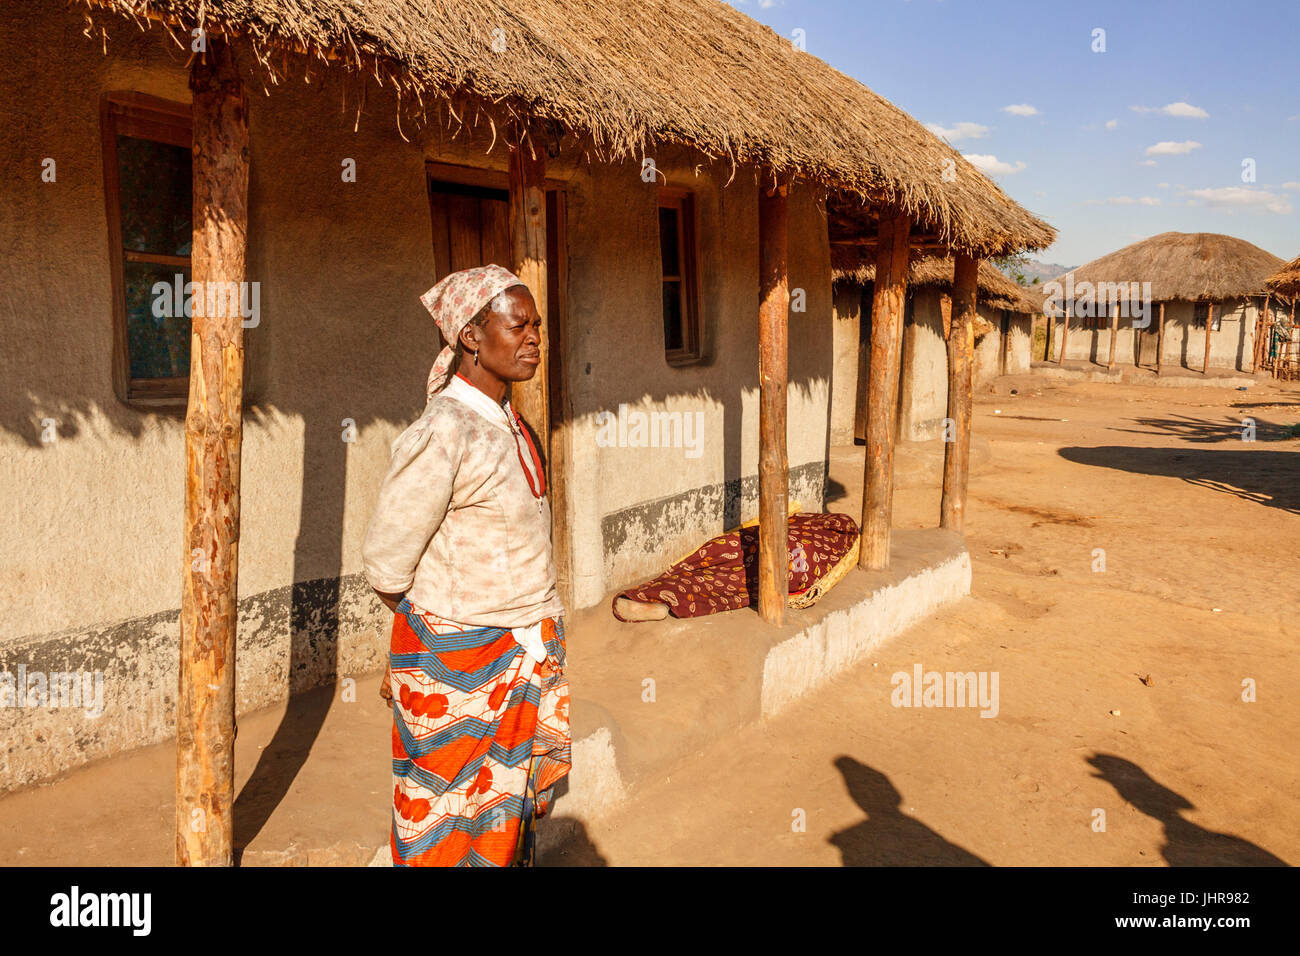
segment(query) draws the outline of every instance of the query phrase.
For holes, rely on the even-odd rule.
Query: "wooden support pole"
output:
[[[787,395],[789,294],[787,269],[788,185],[784,182],[772,189],[759,187],[758,208],[759,218],[759,451],[758,610],[764,621],[780,627],[789,595],[788,518]]]
[[[1271,292],[1266,295],[1262,308],[1258,313],[1253,346],[1251,372],[1255,373],[1264,361],[1265,357],[1264,350],[1265,340],[1269,333],[1269,310],[1271,302]]]
[[[1164,347],[1165,323],[1165,304],[1162,300],[1159,304],[1157,342],[1156,372],[1159,374],[1162,368],[1162,362]]]
[[[237,292],[234,304],[217,292],[245,280],[249,154],[246,95],[227,45],[211,38],[207,53],[194,64],[191,76],[193,141],[192,159],[193,201],[192,279],[196,288],[192,319],[189,397],[185,428],[186,474],[177,730],[177,774],[175,804],[176,862],[180,865],[232,865],[237,598],[243,362],[242,319]]]
[[[1117,303],[1113,303],[1111,307],[1112,312],[1111,319],[1108,364],[1108,370],[1114,368],[1116,352],[1119,312],[1119,307]]]
[[[890,552],[895,438],[900,376],[904,309],[906,294],[911,220],[906,214],[882,215],[879,220],[880,240],[877,252],[873,302],[867,431],[861,523],[861,544],[859,566],[865,569],[883,569],[889,566]]]
[[[547,469],[551,472],[548,372],[551,337],[548,321],[547,232],[544,156],[530,140],[512,146],[509,158],[509,226],[512,251],[512,270],[528,288],[532,294],[541,318],[540,364],[532,379],[511,385],[511,403],[533,430],[546,457]]]
[[[1207,310],[1203,370],[1203,374],[1208,375],[1210,364],[1210,359],[1214,310],[1215,303],[1209,302]]]
[[[1045,324],[1045,350],[1043,361],[1050,362],[1052,359],[1054,339],[1055,338],[1054,331],[1055,320],[1054,311],[1049,307],[1045,307],[1043,313]]]
[[[1063,300],[1062,304],[1063,308],[1061,344],[1060,354],[1057,361],[1059,365],[1063,365],[1065,360],[1068,343],[1069,322],[1073,308],[1073,303]]]
[[[974,346],[974,327],[979,259],[957,252],[954,257],[953,304],[953,318],[947,342],[948,372],[947,417],[952,420],[954,431],[953,441],[945,441],[940,523],[941,528],[963,533],[967,493],[973,393],[972,379]]]

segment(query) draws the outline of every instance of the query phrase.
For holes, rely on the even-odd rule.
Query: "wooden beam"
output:
[[[1069,320],[1074,307],[1073,303],[1063,300],[1062,307],[1063,307],[1061,345],[1060,354],[1056,363],[1063,366],[1066,354],[1068,342]]]
[[[787,398],[789,297],[787,267],[788,185],[783,183],[772,189],[759,188],[759,378],[760,390],[759,421],[759,508],[758,609],[763,620],[780,627],[789,594],[788,520]]]
[[[1043,311],[1043,315],[1045,322],[1045,353],[1042,361],[1051,362],[1053,353],[1055,316],[1045,308]]]
[[[1215,303],[1209,302],[1207,311],[1203,369],[1203,374],[1208,375],[1210,364],[1210,359],[1214,310]]]
[[[941,528],[963,533],[969,468],[969,455],[973,394],[974,321],[975,317],[979,260],[958,252],[954,257],[953,310],[951,329],[947,339],[948,373],[947,416],[953,421],[954,441],[945,442],[940,521]]]
[[[541,318],[541,361],[532,379],[511,385],[511,403],[531,427],[546,455],[548,475],[554,481],[551,470],[548,373],[551,337],[548,321],[547,231],[545,191],[545,160],[541,151],[533,152],[533,144],[526,142],[511,147],[509,162],[509,225],[513,259],[511,269],[531,291]]]
[[[552,542],[557,592],[565,607],[574,607],[572,527],[570,517],[572,506],[568,478],[572,453],[572,399],[568,375],[570,350],[567,345],[567,221],[566,194],[562,189],[547,190],[548,332],[550,336],[551,352],[548,369],[550,379],[549,494],[552,512]]]
[[[1118,327],[1119,307],[1117,303],[1111,305],[1111,320],[1108,365],[1108,369],[1113,369],[1115,362]]]
[[[1253,346],[1251,372],[1255,373],[1264,360],[1264,341],[1269,331],[1268,315],[1271,302],[1271,292],[1266,295],[1262,308],[1257,316],[1256,329]]]
[[[863,569],[883,569],[889,566],[891,536],[894,447],[899,389],[904,308],[906,296],[911,219],[902,213],[880,219],[881,243],[877,251],[873,301],[868,416],[861,524],[862,537],[859,564]]]
[[[192,319],[190,381],[185,433],[186,463],[183,570],[177,727],[177,774],[175,808],[176,862],[180,865],[232,865],[232,810],[234,791],[235,681],[243,362],[242,317],[239,308],[208,309],[207,294],[195,294]],[[248,211],[249,149],[246,95],[228,46],[212,37],[205,57],[195,61],[191,74],[193,137],[192,161],[193,203],[192,279],[200,293],[244,281]]]
[[[1165,324],[1165,304],[1162,300],[1159,304],[1157,343],[1157,351],[1156,370],[1158,374],[1161,372],[1164,346]]]

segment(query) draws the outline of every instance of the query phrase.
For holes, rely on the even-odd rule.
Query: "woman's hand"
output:
[[[382,698],[391,704],[393,698],[391,686],[391,662],[389,663],[379,687],[379,693]]]

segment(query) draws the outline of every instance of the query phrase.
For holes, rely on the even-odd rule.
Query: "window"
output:
[[[102,109],[104,176],[113,292],[114,336],[114,383],[120,398],[128,402],[150,405],[185,405],[188,393],[190,320],[185,313],[185,286],[190,280],[192,225],[191,123],[189,106],[135,93],[109,93],[103,98]],[[166,296],[154,294],[159,282],[172,291]]]
[[[696,266],[694,200],[689,192],[660,187],[658,210],[662,279],[662,300],[665,352],[669,364],[686,364],[696,361],[701,357],[699,327],[698,292]]]
[[[1204,329],[1209,313],[1210,302],[1197,302],[1194,304],[1193,323],[1194,328]],[[1212,325],[1212,331],[1220,331],[1222,309],[1216,309]]]

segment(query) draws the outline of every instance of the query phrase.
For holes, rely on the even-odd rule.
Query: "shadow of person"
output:
[[[338,673],[341,594],[339,575],[343,564],[342,543],[347,460],[337,429],[325,418],[304,424],[304,473],[298,533],[294,549],[294,577],[289,596],[289,623],[288,699],[284,715],[270,743],[262,750],[255,768],[236,798],[234,809],[234,844],[238,852],[251,843],[289,792],[295,778],[305,764],[333,703]],[[328,577],[313,577],[323,570],[329,572]]]
[[[609,863],[587,832],[585,825],[579,820],[572,818],[559,818],[549,821],[540,821],[539,826],[554,828],[560,835],[550,837],[545,847],[537,851],[535,865],[539,867],[607,867]]]
[[[843,866],[990,866],[987,862],[948,840],[921,822],[900,812],[902,796],[884,774],[848,756],[841,756],[834,760],[854,801],[867,815],[867,820],[832,835],[828,841],[840,850]]]
[[[1194,809],[1194,805],[1179,794],[1154,781],[1143,769],[1129,760],[1110,754],[1095,754],[1086,761],[1098,771],[1094,776],[1110,783],[1122,798],[1163,825],[1165,842],[1161,849],[1164,858],[1172,866],[1287,866],[1286,862],[1254,844],[1238,837],[1205,829],[1185,819],[1181,811]]]

